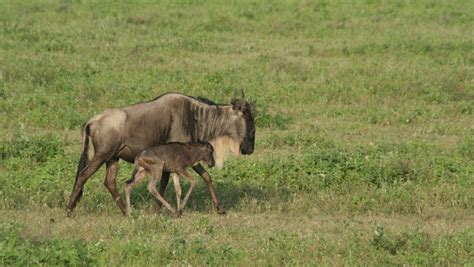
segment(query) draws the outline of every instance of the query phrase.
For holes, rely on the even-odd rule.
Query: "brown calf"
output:
[[[214,150],[212,146],[208,143],[179,143],[175,142],[154,147],[143,151],[135,160],[135,167],[131,179],[127,181],[125,187],[127,206],[127,213],[130,217],[131,208],[130,199],[130,194],[133,186],[139,183],[146,175],[146,173],[150,173],[152,178],[148,185],[148,190],[168,209],[179,216],[184,208],[192,191],[196,184],[196,180],[188,173],[186,169],[193,166],[198,165],[200,161],[204,161],[209,167],[213,167],[215,163],[213,156]],[[164,172],[174,173],[172,175],[176,193],[177,203],[177,210],[174,209],[160,194],[156,189],[156,185]],[[178,175],[182,176],[192,184],[181,203],[181,188]]]

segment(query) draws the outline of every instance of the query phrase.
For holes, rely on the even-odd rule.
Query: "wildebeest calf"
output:
[[[133,186],[141,181],[145,177],[147,172],[152,174],[152,178],[148,185],[148,190],[168,209],[179,216],[184,208],[192,191],[196,184],[196,180],[187,172],[187,168],[195,166],[201,161],[205,162],[209,167],[213,167],[215,163],[213,155],[214,151],[212,145],[207,142],[179,143],[175,142],[158,146],[145,150],[139,154],[135,160],[135,167],[131,179],[127,181],[125,187],[127,206],[127,214],[130,215],[131,209],[130,198],[130,194]],[[177,210],[174,209],[160,194],[156,189],[156,185],[162,175],[163,171],[172,173],[173,181],[175,187],[177,202]],[[181,188],[178,175],[182,176],[189,181],[191,185],[181,204]]]

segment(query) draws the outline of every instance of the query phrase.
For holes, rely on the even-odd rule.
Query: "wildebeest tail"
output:
[[[83,135],[82,133],[83,139],[83,150],[78,164],[76,176],[74,185],[73,189],[73,191],[77,183],[78,178],[81,172],[86,166],[88,159],[89,136],[90,134],[89,126],[87,123],[83,128]],[[79,197],[79,199],[82,195],[82,189]]]

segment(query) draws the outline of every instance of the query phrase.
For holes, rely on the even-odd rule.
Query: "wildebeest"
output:
[[[129,216],[131,211],[130,194],[133,186],[139,183],[149,172],[152,177],[148,185],[148,190],[169,210],[179,216],[184,208],[196,184],[195,179],[188,173],[186,169],[195,165],[202,161],[206,163],[209,167],[213,167],[215,163],[213,154],[215,153],[212,145],[207,142],[187,143],[180,143],[174,142],[147,149],[140,153],[135,160],[135,167],[131,179],[127,181],[125,187],[127,207],[127,213]],[[163,171],[169,172],[173,177],[173,181],[175,188],[177,206],[176,210],[162,197],[156,189],[156,183],[160,180]],[[181,188],[178,174],[190,182],[190,187],[181,204]]]
[[[70,216],[83,192],[83,187],[87,180],[105,163],[106,167],[106,175],[104,183],[122,212],[126,215],[126,208],[117,190],[116,181],[119,159],[132,163],[140,151],[162,144],[173,142],[195,142],[199,140],[211,143],[215,150],[216,165],[221,167],[228,148],[234,153],[248,155],[254,153],[255,125],[250,103],[245,100],[243,92],[240,98],[233,97],[230,105],[216,104],[209,100],[201,98],[196,98],[176,93],[166,93],[153,100],[120,108],[109,109],[95,116],[85,123],[82,133],[83,150],[79,162],[74,185],[67,207]],[[193,168],[205,181],[214,204],[220,214],[225,213],[214,191],[211,178],[199,163]],[[170,172],[163,172],[160,184],[160,194],[163,195],[169,180]],[[89,137],[94,147],[94,156],[89,162],[88,158]],[[157,210],[162,206],[158,203]]]

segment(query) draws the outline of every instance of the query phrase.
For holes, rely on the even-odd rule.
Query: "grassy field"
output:
[[[474,264],[474,4],[470,1],[372,1],[235,1],[219,4],[215,1],[106,2],[92,1],[26,1],[0,2],[0,265],[144,265],[159,264],[182,265],[387,265],[416,264],[423,265]],[[222,170],[212,170],[217,192],[229,215],[221,216],[215,213],[203,181],[199,183],[182,218],[176,219],[169,214],[155,215],[152,210],[153,200],[143,183],[133,192],[132,201],[135,205],[132,219],[123,217],[103,185],[104,168],[90,179],[73,218],[66,218],[65,205],[72,187],[81,149],[80,127],[91,116],[107,108],[122,106],[151,99],[165,92],[174,91],[227,103],[234,88],[245,88],[247,97],[257,102],[256,118],[257,122],[256,150],[253,155],[230,159]],[[130,176],[132,166],[122,162],[118,180],[120,187]],[[172,185],[166,196],[172,200]]]

